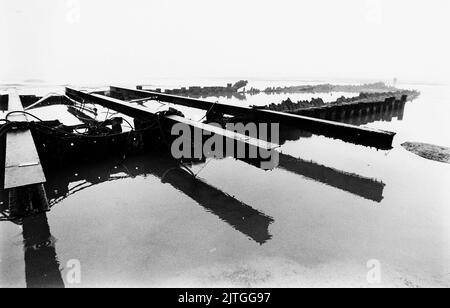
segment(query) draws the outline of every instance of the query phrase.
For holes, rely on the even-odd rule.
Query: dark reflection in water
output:
[[[153,175],[160,178],[162,182],[169,184],[195,201],[209,212],[214,214],[234,228],[259,244],[263,244],[272,238],[269,232],[269,226],[273,221],[273,219],[220,190],[197,178],[179,165],[176,161],[151,153],[143,155],[133,156],[120,163],[116,159],[92,165],[86,164],[73,164],[69,167],[62,170],[51,171],[47,173],[46,191],[52,205],[72,194],[94,185],[109,181],[143,175]],[[70,183],[79,183],[74,187],[69,189]]]
[[[307,161],[280,154],[280,168],[287,170],[314,180],[337,188],[376,202],[381,202],[383,198],[384,183],[373,179],[363,177],[320,165],[311,161]],[[404,116],[405,102],[397,101],[384,108],[363,108],[356,106],[352,109],[347,109],[341,113],[329,112],[325,111],[323,118],[329,120],[337,121],[354,125],[364,125],[378,121],[386,121],[390,122],[394,118],[402,122]],[[281,127],[280,132],[280,145],[284,144],[288,141],[296,141],[302,138],[309,138],[313,136],[312,133],[293,127]]]
[[[288,171],[348,192],[361,197],[380,203],[383,199],[383,193],[385,186],[383,182],[373,179],[360,176],[318,164],[312,161],[307,161],[287,155],[280,154],[279,168],[283,169]],[[401,121],[404,116],[405,102],[397,101],[385,108],[372,108],[371,110],[355,106],[354,109],[348,109],[340,114],[334,112],[324,111],[323,118],[355,125],[363,125],[378,121],[391,121],[394,117]],[[280,127],[280,146],[289,141],[297,141],[303,138],[312,138],[314,134],[298,128],[284,125]]]
[[[383,193],[385,185],[383,182],[377,180],[346,172],[325,166],[312,161],[307,161],[300,158],[295,158],[291,156],[280,154],[279,167],[280,168],[296,174],[304,176],[308,178],[351,193],[358,196],[380,203],[383,199]],[[280,127],[280,144],[282,145],[289,141],[296,141],[302,138],[308,138],[314,135],[298,128],[286,127]]]
[[[383,200],[383,192],[385,187],[384,183],[375,179],[365,177],[355,174],[346,172],[319,164],[313,161],[308,161],[298,158],[280,153],[279,154],[279,163],[277,167],[284,170],[327,185],[350,193],[355,195],[378,203]],[[260,162],[257,160],[241,160],[256,167],[260,167]]]
[[[25,265],[26,283],[28,288],[64,288],[64,284],[59,267],[59,265],[55,249],[55,239],[52,237],[48,223],[46,214],[40,214],[32,216],[23,219],[23,233],[24,243]]]
[[[360,197],[380,203],[383,199],[383,193],[385,185],[382,181],[365,177],[355,174],[346,172],[319,164],[313,161],[309,161],[279,153],[279,163],[277,167],[290,172],[327,185],[353,194]],[[288,126],[280,126],[279,144],[282,145],[289,141],[296,141],[302,138],[311,138],[313,134],[297,128]],[[240,160],[260,168],[261,163],[258,159],[254,160],[244,159]],[[258,136],[262,139],[266,140],[271,138]]]
[[[383,199],[383,192],[385,184],[376,180],[345,172],[318,164],[314,162],[295,158],[291,156],[280,154],[279,167],[290,172],[307,177],[313,180],[348,192],[361,197],[377,202],[381,202]]]

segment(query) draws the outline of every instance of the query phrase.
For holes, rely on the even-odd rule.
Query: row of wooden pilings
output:
[[[294,112],[296,114],[334,121],[341,121],[354,118],[359,119],[362,123],[361,124],[370,122],[372,118],[375,120],[390,119],[396,115],[402,118],[405,104],[407,100],[406,96],[400,100],[396,100],[395,97],[389,98],[382,102],[365,102],[350,104],[345,104],[333,105],[322,107],[315,107],[306,109],[302,109]],[[396,111],[400,111],[397,114]]]

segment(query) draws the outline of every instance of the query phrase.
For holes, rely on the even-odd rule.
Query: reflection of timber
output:
[[[325,184],[351,193],[373,201],[380,202],[383,198],[383,192],[385,184],[376,180],[359,176],[359,175],[347,173],[328,167],[320,165],[316,163],[299,159],[286,155],[280,154],[279,167],[286,170],[306,177]]]
[[[331,186],[351,193],[356,195],[379,203],[383,198],[383,192],[385,184],[376,180],[345,172],[318,164],[312,161],[307,161],[297,158],[279,153],[279,165],[278,167],[294,173]],[[298,128],[283,126],[280,129],[280,145],[284,144],[288,141],[295,141],[301,138],[307,138],[313,135]],[[258,167],[261,165],[259,160],[241,160]]]
[[[25,270],[27,287],[32,288],[64,288],[64,283],[61,274],[54,245],[55,241],[51,235],[47,219],[46,214],[40,214],[38,215],[30,216],[23,219],[23,234],[25,249]]]
[[[115,166],[113,161],[90,166],[85,164],[78,166],[74,165],[67,169],[47,172],[47,193],[51,202],[60,200],[74,191],[69,190],[69,183],[86,181],[91,184],[79,184],[71,190],[78,191],[96,184],[126,177],[151,174],[159,178],[194,200],[208,211],[214,214],[234,228],[260,244],[267,242],[271,237],[268,229],[273,219],[245,204],[231,196],[193,176],[179,166],[176,161],[151,154],[130,157],[123,163]],[[121,177],[121,173],[126,175]]]
[[[132,167],[141,165],[144,169],[149,171],[156,176],[162,179],[163,182],[171,184],[175,188],[188,196],[237,230],[248,236],[260,244],[264,243],[271,238],[267,228],[274,220],[218,189],[200,180],[194,178],[188,173],[182,169],[178,168],[168,171],[171,167],[170,161],[161,158],[149,164],[142,160],[127,162],[127,165],[132,164]]]

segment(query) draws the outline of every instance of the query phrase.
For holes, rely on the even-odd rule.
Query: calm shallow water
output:
[[[195,184],[184,172],[164,172],[172,167],[169,162],[153,156],[130,158],[119,164],[113,160],[96,165],[64,170],[47,176],[51,185],[61,184],[55,195],[62,195],[65,186],[74,189],[89,186],[62,200],[47,215],[50,231],[54,238],[56,256],[67,287],[77,287],[67,282],[67,261],[74,259],[81,260],[82,286],[233,286],[237,287],[310,286],[370,286],[367,281],[367,261],[375,259],[381,263],[382,286],[450,286],[450,190],[450,165],[426,160],[404,150],[400,145],[407,140],[450,146],[450,92],[444,86],[402,86],[417,89],[423,93],[418,99],[406,105],[402,120],[378,121],[365,125],[397,132],[392,151],[380,151],[323,137],[293,132],[281,149],[286,156],[281,168],[267,172],[235,159],[214,160],[192,166],[194,173],[200,171],[201,184]],[[25,266],[32,267],[37,263],[24,256],[22,228],[9,223],[0,223],[0,286],[26,286]],[[321,95],[271,95],[259,94],[242,101],[235,98],[219,100],[235,104],[264,105],[290,97],[295,100]],[[338,183],[348,180],[349,173],[360,192],[343,189]],[[367,198],[365,185],[379,189],[379,198]],[[182,111],[194,118],[202,118],[203,112],[194,113],[187,108]]]

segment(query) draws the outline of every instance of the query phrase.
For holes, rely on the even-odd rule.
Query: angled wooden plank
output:
[[[167,116],[166,118],[178,123],[182,123],[187,125],[193,127],[200,129],[203,131],[207,131],[212,134],[218,135],[228,139],[232,139],[242,143],[245,143],[251,146],[261,148],[268,151],[273,150],[279,148],[279,146],[273,143],[269,142],[259,139],[251,137],[229,130],[224,129],[219,127],[203,123],[188,119],[178,116]]]
[[[40,161],[31,132],[27,129],[12,129],[7,132],[6,139],[5,170],[4,189],[10,189],[25,186],[45,183],[46,181],[45,176]],[[24,110],[19,97],[16,91],[11,91],[9,95],[9,105],[8,112],[20,111]],[[21,113],[13,113],[8,116],[8,120],[11,121],[23,122],[28,120],[25,114]]]

